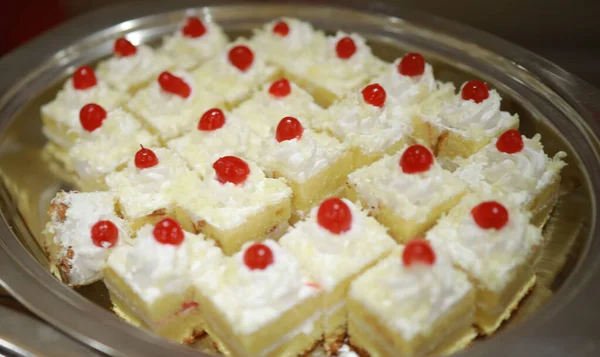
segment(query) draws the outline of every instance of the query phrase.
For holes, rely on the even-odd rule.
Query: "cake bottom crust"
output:
[[[534,274],[533,277],[525,284],[523,286],[507,306],[507,307],[502,313],[495,315],[487,315],[478,309],[476,315],[477,326],[481,333],[485,335],[489,335],[496,331],[502,324],[505,320],[509,319],[513,312],[518,308],[519,304],[529,293],[535,285],[536,281],[536,277]]]

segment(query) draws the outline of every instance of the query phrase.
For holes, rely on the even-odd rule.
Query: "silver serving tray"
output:
[[[49,101],[76,66],[97,61],[111,52],[114,39],[126,33],[134,43],[155,43],[164,35],[173,31],[185,15],[185,9],[195,8],[218,21],[232,37],[249,34],[249,30],[271,19],[282,16],[298,17],[329,31],[342,30],[359,32],[369,39],[375,53],[389,62],[408,50],[422,52],[433,64],[438,78],[459,83],[474,76],[486,80],[502,93],[504,109],[521,114],[522,132],[528,135],[540,132],[549,155],[561,150],[568,152],[568,166],[563,173],[562,196],[544,232],[549,242],[537,267],[538,284],[504,328],[491,338],[476,342],[462,354],[466,356],[573,356],[596,356],[600,354],[600,309],[595,308],[600,298],[600,241],[597,224],[599,191],[592,183],[600,182],[600,125],[600,93],[583,81],[528,51],[476,30],[394,5],[362,1],[344,1],[342,6],[332,1],[326,5],[286,4],[220,4],[216,1],[180,0],[130,4],[112,7],[75,19],[0,59],[0,201],[0,283],[29,309],[70,336],[106,354],[136,356],[201,356],[200,351],[166,341],[150,333],[129,325],[110,313],[108,295],[101,282],[76,290],[69,289],[50,274],[47,260],[37,244],[50,200],[58,189],[65,188],[63,181],[51,172],[40,152],[45,141],[41,133],[40,105]],[[206,343],[202,341],[196,347],[202,350]]]

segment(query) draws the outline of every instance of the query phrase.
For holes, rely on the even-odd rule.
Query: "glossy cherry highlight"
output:
[[[191,88],[182,78],[178,77],[167,71],[160,73],[158,80],[159,84],[164,91],[172,94],[177,95],[183,98],[188,98],[191,93]]]
[[[115,41],[114,48],[114,53],[121,57],[126,57],[134,55],[137,53],[137,48],[129,41],[125,38],[121,37]]]
[[[336,53],[339,59],[348,59],[352,57],[355,53],[357,51],[357,47],[354,41],[351,37],[346,36],[342,38],[337,42],[336,47]]]
[[[106,248],[113,247],[117,242],[119,233],[118,229],[114,223],[108,220],[100,220],[92,226],[91,231],[91,236],[93,244],[99,247]]]
[[[484,82],[477,80],[471,80],[466,83],[463,87],[461,91],[461,95],[464,100],[472,100],[476,103],[480,103],[489,97],[489,90],[488,85]]]
[[[282,37],[288,36],[290,29],[288,25],[285,21],[278,21],[273,28],[273,33]]]
[[[418,145],[413,145],[407,148],[402,155],[399,163],[404,173],[411,174],[424,172],[428,171],[434,162],[434,157],[430,150],[423,146],[416,144]]]
[[[80,122],[83,128],[88,132],[92,132],[98,128],[101,127],[102,123],[106,118],[107,114],[106,110],[99,105],[94,103],[89,103],[82,107],[79,113]]]
[[[250,168],[248,164],[243,160],[237,157],[233,156],[225,156],[217,160],[213,165],[216,175],[218,181],[223,184],[229,182],[237,185],[245,182],[250,173]]]
[[[266,244],[256,243],[247,248],[245,252],[243,257],[245,265],[251,270],[264,270],[274,262],[274,256],[272,251]]]
[[[178,245],[182,243],[184,239],[184,233],[179,223],[173,219],[169,218],[163,218],[156,224],[153,231],[153,235],[156,241],[162,244]]]
[[[277,98],[280,98],[288,96],[291,92],[291,87],[290,83],[287,79],[283,78],[272,83],[268,90],[271,95]]]
[[[276,130],[276,140],[279,142],[295,139],[301,139],[304,129],[300,121],[293,117],[288,117],[283,118],[279,123]]]
[[[425,61],[422,55],[418,53],[407,53],[402,59],[398,65],[398,72],[405,76],[418,76],[423,74],[425,69]]]
[[[509,219],[509,212],[503,205],[496,201],[485,201],[476,206],[471,210],[471,214],[476,224],[483,229],[502,229],[507,223]]]
[[[381,107],[385,104],[386,96],[386,92],[384,88],[380,85],[378,83],[374,83],[367,86],[363,89],[361,93],[362,93],[363,99],[366,103],[376,107]]]
[[[252,51],[249,47],[242,45],[238,45],[231,48],[228,54],[228,58],[230,63],[241,71],[244,72],[248,70],[252,66],[254,59],[254,55]]]
[[[203,36],[206,32],[206,28],[203,22],[197,17],[189,17],[186,22],[182,30],[182,32],[185,37],[196,38]]]
[[[211,131],[219,129],[223,127],[226,121],[224,113],[221,109],[217,108],[213,108],[208,110],[202,115],[200,120],[198,124],[198,129],[202,131]]]
[[[317,221],[319,225],[334,234],[341,234],[351,229],[352,221],[352,212],[346,203],[342,200],[338,198],[329,198],[322,202],[318,210],[317,217]]]
[[[90,88],[96,86],[97,80],[94,70],[89,66],[82,66],[77,68],[73,75],[73,85],[76,90],[85,90]]]
[[[524,146],[523,138],[522,137],[518,130],[510,129],[503,133],[498,139],[496,143],[497,149],[501,152],[512,154],[520,152],[523,150]]]
[[[419,238],[410,241],[406,244],[402,255],[402,259],[404,266],[409,267],[415,264],[433,265],[435,263],[436,257],[434,250],[426,240]]]
[[[156,166],[159,162],[158,158],[155,153],[151,149],[145,148],[142,146],[140,150],[136,152],[134,161],[137,168],[142,169],[150,168]]]

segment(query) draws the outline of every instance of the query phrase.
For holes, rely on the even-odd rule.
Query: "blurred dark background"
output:
[[[474,0],[396,0],[420,10],[446,18],[468,24],[496,35],[527,48],[545,57],[600,88],[600,0],[506,0],[496,1]],[[126,0],[0,0],[0,56],[46,30],[74,16]],[[145,0],[137,0],[141,7]]]

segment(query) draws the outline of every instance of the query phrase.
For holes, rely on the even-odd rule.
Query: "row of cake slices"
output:
[[[148,328],[165,337],[180,342],[192,342],[205,330],[223,353],[235,356],[291,356],[304,354],[322,341],[328,354],[335,354],[346,336],[357,351],[374,356],[417,356],[442,355],[464,347],[477,335],[473,324],[484,334],[492,333],[506,319],[535,282],[533,267],[543,244],[540,228],[530,223],[531,214],[511,198],[484,194],[467,194],[420,239],[392,239],[385,227],[349,199],[327,198],[279,239],[247,243],[233,256],[226,256],[213,239],[184,230],[177,220],[165,217],[154,224],[145,224],[135,232],[118,210],[118,197],[109,192],[61,192],[52,202],[46,233],[45,249],[61,271],[63,279],[73,285],[84,284],[103,278],[117,314],[133,324]],[[400,160],[423,164],[409,153]]]
[[[47,151],[72,170],[78,169],[86,188],[102,188],[103,175],[123,166],[128,153],[135,149],[135,143],[150,146],[197,132],[197,119],[214,107],[243,119],[261,138],[286,115],[298,118],[306,127],[335,136],[354,153],[355,167],[373,162],[386,153],[392,154],[413,138],[435,149],[440,157],[469,156],[504,131],[518,126],[518,117],[500,110],[500,96],[481,81],[468,81],[456,95],[454,85],[435,80],[431,66],[418,54],[410,54],[392,64],[386,64],[374,56],[363,38],[355,34],[348,35],[340,33],[329,38],[306,23],[291,18],[268,23],[250,40],[241,39],[228,45],[217,25],[193,17],[157,51],[145,46],[135,47],[124,39],[115,41],[115,56],[98,65],[98,80],[93,69],[87,66],[78,68],[53,101],[41,108],[44,132],[50,141]],[[85,142],[69,152],[79,139],[94,137],[101,137],[102,150],[92,150]],[[191,72],[182,71],[181,57],[187,58],[196,55],[199,67]],[[144,83],[122,91],[119,84],[137,81]],[[103,120],[115,116],[113,125],[101,128]],[[269,82],[283,75],[293,80]],[[251,147],[247,152],[250,156],[257,149]],[[203,56],[196,51],[204,50],[207,54]]]

